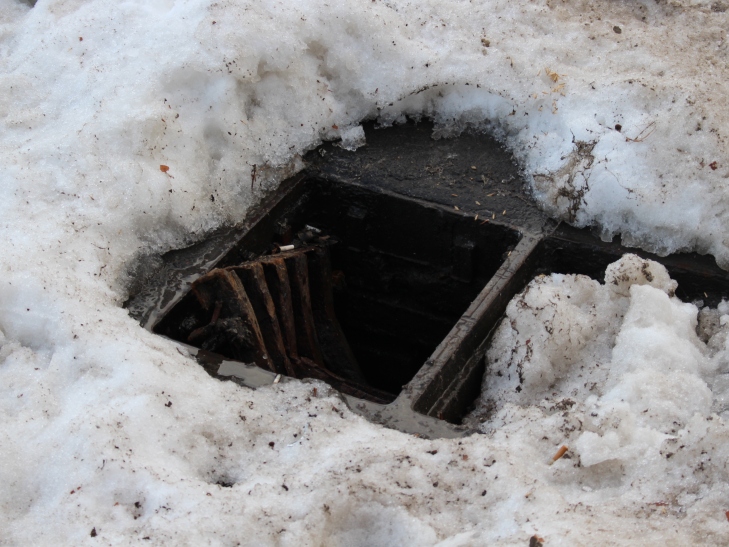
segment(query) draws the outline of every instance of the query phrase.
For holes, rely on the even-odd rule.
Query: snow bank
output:
[[[487,353],[488,363],[481,398],[470,420],[495,437],[508,436],[510,444],[543,445],[545,454],[550,446],[565,445],[572,449],[554,464],[559,470],[535,478],[534,491],[555,486],[572,505],[597,505],[605,512],[633,511],[637,518],[659,514],[685,519],[682,526],[705,528],[707,513],[717,514],[727,492],[727,436],[726,379],[729,372],[729,317],[726,302],[718,310],[702,309],[702,323],[715,314],[720,320],[702,329],[706,343],[697,336],[698,308],[672,297],[676,286],[661,264],[627,255],[607,268],[604,285],[585,276],[556,274],[537,278],[512,301]],[[720,517],[708,527],[718,532]]]
[[[725,131],[727,125],[726,12],[723,3],[533,3],[500,1],[338,2],[40,0],[36,3],[0,0],[0,405],[0,537],[5,543],[125,543],[147,538],[153,543],[417,544],[521,543],[534,534],[575,543],[611,541],[616,530],[637,541],[712,541],[725,533],[717,452],[724,422],[705,416],[708,392],[690,406],[674,405],[688,443],[670,461],[691,457],[717,479],[680,494],[691,525],[662,505],[636,507],[640,487],[627,502],[613,501],[607,514],[576,487],[572,467],[548,466],[543,456],[564,440],[562,415],[552,414],[548,436],[513,435],[521,423],[545,413],[537,404],[489,435],[460,441],[425,441],[377,428],[350,414],[323,385],[292,382],[255,392],[213,380],[173,344],[143,331],[121,310],[135,259],[195,241],[219,226],[239,222],[252,202],[301,166],[300,155],[324,139],[342,138],[344,147],[362,146],[359,122],[368,117],[389,125],[409,116],[430,116],[437,121],[436,136],[449,136],[468,126],[497,133],[514,151],[540,200],[550,212],[580,225],[598,223],[605,236],[622,233],[625,241],[661,252],[693,248],[728,262]],[[630,460],[631,440],[612,436],[596,422],[583,442],[586,460],[607,470],[597,482],[626,491],[621,464]],[[697,385],[710,361],[688,337],[674,367]],[[640,286],[629,297],[670,311],[686,336],[686,310]],[[580,311],[606,337],[619,325]],[[567,360],[544,370],[556,378],[575,365]],[[643,397],[639,379],[619,397]],[[622,401],[605,401],[605,413],[620,415]],[[651,456],[660,437],[655,435],[639,446]],[[646,417],[638,426],[672,436]],[[640,373],[616,357],[627,378]],[[597,462],[623,446],[622,459]],[[645,459],[646,477],[658,474]]]

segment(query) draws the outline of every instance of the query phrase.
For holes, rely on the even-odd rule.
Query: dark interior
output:
[[[335,311],[345,336],[368,384],[375,388],[396,395],[409,382],[493,275],[520,237],[518,232],[453,210],[375,189],[368,189],[357,185],[318,180],[308,180],[302,182],[275,207],[272,213],[261,219],[221,261],[217,267],[233,266],[270,251],[274,243],[287,244],[293,235],[312,225],[328,237]],[[194,297],[189,293],[155,327],[154,331],[185,342],[190,331],[209,319],[202,316]]]
[[[729,277],[726,271],[719,268],[711,255],[700,255],[696,253],[677,253],[663,257],[634,248],[628,248],[622,245],[618,236],[612,242],[604,242],[594,236],[589,229],[576,229],[562,224],[553,234],[542,241],[537,250],[539,263],[535,268],[535,274],[545,273],[584,274],[603,283],[605,270],[608,265],[618,260],[626,253],[633,253],[643,258],[653,260],[664,265],[672,278],[678,282],[676,296],[684,302],[694,302],[700,300],[706,305],[716,307],[722,299],[729,299]]]

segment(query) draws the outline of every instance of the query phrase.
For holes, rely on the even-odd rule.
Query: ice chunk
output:
[[[634,285],[648,285],[660,289],[672,297],[678,285],[676,281],[672,280],[664,266],[652,260],[642,259],[634,254],[626,254],[618,261],[608,266],[605,273],[605,282],[611,290],[623,296],[628,296],[629,288]]]
[[[366,144],[364,129],[361,125],[359,125],[348,128],[341,131],[341,142],[338,144],[343,148],[350,151],[354,151],[358,148]]]

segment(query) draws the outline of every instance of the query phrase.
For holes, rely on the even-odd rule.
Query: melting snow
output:
[[[137,259],[196,241],[219,226],[239,222],[260,196],[301,167],[300,155],[325,139],[340,139],[346,148],[361,146],[363,118],[389,125],[410,116],[434,118],[437,138],[471,127],[494,133],[512,149],[545,209],[580,226],[595,224],[606,238],[621,232],[626,243],[663,253],[686,249],[712,253],[722,265],[729,265],[729,161],[724,140],[728,125],[727,6],[721,2],[534,2],[494,1],[340,2],[38,0],[0,0],[0,413],[0,541],[10,544],[228,543],[293,545],[526,544],[534,533],[549,543],[721,543],[726,537],[727,358],[725,309],[701,311],[703,339],[696,336],[696,309],[669,296],[673,286],[657,265],[647,264],[654,281],[630,286],[612,269],[617,286],[564,275],[537,280],[509,308],[520,331],[501,329],[484,395],[484,434],[459,441],[423,440],[373,426],[349,412],[323,384],[292,382],[253,391],[212,379],[174,344],[142,330],[122,308]],[[521,362],[523,379],[520,393],[507,373]],[[569,444],[568,456],[548,465],[560,444]],[[641,279],[627,258],[622,264],[631,280]],[[553,303],[535,314],[539,301]]]

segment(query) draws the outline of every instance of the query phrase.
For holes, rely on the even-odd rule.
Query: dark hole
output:
[[[391,402],[420,369],[503,262],[520,237],[515,230],[474,220],[471,215],[387,192],[355,185],[310,179],[300,184],[267,215],[262,218],[216,266],[236,274],[249,297],[264,336],[268,359],[245,347],[255,335],[247,321],[232,317],[227,303],[214,303],[230,295],[213,295],[206,310],[193,290],[156,326],[154,331],[199,347],[296,377],[316,377],[327,381],[341,391],[380,402]],[[285,313],[277,305],[273,327],[257,295],[257,285],[266,284],[271,301],[278,302],[283,292],[290,288],[296,342],[286,340]],[[290,284],[284,286],[277,282],[272,264],[283,256]],[[311,304],[311,321],[314,334],[306,333],[306,306],[300,307],[307,282]],[[274,254],[278,247],[294,244],[296,249]],[[262,263],[262,274],[251,273],[254,263]],[[217,318],[216,329],[208,327]],[[199,334],[208,329],[208,339]]]
[[[705,304],[715,308],[723,299],[729,298],[729,276],[727,272],[718,267],[712,256],[693,253],[679,253],[662,257],[637,249],[623,246],[619,237],[610,242],[604,242],[595,237],[586,229],[580,230],[562,225],[551,237],[545,239],[537,250],[539,264],[536,269],[538,273],[560,273],[583,274],[604,283],[604,272],[608,265],[618,260],[626,253],[631,253],[663,264],[672,278],[678,282],[676,296],[685,302],[694,302],[700,300]]]

